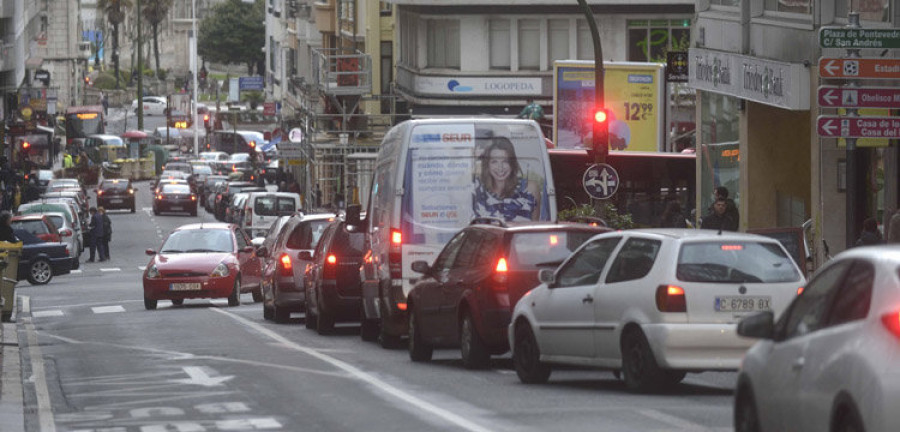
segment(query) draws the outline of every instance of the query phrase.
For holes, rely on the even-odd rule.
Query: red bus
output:
[[[105,123],[102,105],[93,105],[91,106],[74,106],[67,108],[65,115],[66,147],[70,149],[74,146],[81,147],[85,138],[90,135],[105,133]]]
[[[606,162],[617,170],[620,180],[620,184],[617,191],[610,200],[621,214],[631,214],[636,227],[662,227],[661,217],[669,202],[678,202],[680,216],[692,223],[696,220],[691,213],[695,206],[696,176],[696,155],[683,153],[623,151],[611,151]],[[582,184],[584,171],[594,162],[583,149],[550,149],[549,153],[556,193],[557,207],[560,212],[591,201]]]

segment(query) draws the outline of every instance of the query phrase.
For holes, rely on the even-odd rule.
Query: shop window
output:
[[[739,146],[739,111],[740,99],[705,91],[701,91],[700,96],[701,107],[700,138],[701,145],[697,152],[702,152],[703,162],[700,177],[700,201],[701,215],[713,203],[713,192],[716,186],[725,186],[730,192],[729,197],[739,204],[740,155]]]
[[[427,20],[427,67],[434,68],[460,69],[460,45],[459,20]]]
[[[549,41],[548,46],[549,63],[552,67],[553,62],[557,60],[564,60],[570,58],[569,53],[569,33],[570,21],[563,19],[550,19],[548,22]]]
[[[835,17],[847,19],[850,11],[858,12],[861,21],[890,23],[891,17],[891,10],[890,3],[886,0],[858,1],[860,0],[835,0]]]
[[[510,58],[510,21],[507,19],[493,19],[489,21],[489,41],[490,69],[509,70],[511,65]]]
[[[628,61],[645,62],[666,62],[666,51],[686,51],[690,43],[690,19],[683,20],[627,20],[627,26],[628,50],[627,48]]]
[[[791,13],[798,14],[804,14],[808,15],[811,14],[812,0],[765,0],[764,7],[767,12]]]
[[[530,70],[537,70],[540,66],[540,41],[541,37],[540,20],[530,19],[522,19],[518,21],[518,45],[519,61],[518,63],[519,69]]]

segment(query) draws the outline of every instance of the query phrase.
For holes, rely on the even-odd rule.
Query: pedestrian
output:
[[[99,95],[100,97],[100,101],[103,107],[104,113],[104,115],[108,115],[108,98],[105,92],[101,91],[100,91]]]
[[[863,230],[856,242],[856,246],[861,246],[876,245],[884,243],[882,235],[878,228],[877,219],[871,217],[864,220],[863,225]]]
[[[521,119],[529,119],[537,121],[543,119],[544,115],[543,109],[540,105],[535,102],[533,98],[528,98],[526,105],[517,117]]]
[[[735,227],[738,227],[740,218],[738,209],[734,200],[729,197],[729,190],[724,186],[719,186],[714,189],[713,200],[713,205],[710,205],[707,212],[712,214],[714,211],[713,207],[715,202],[720,199],[724,199],[726,203],[726,212],[734,222]]]
[[[103,261],[105,254],[102,249],[103,227],[103,220],[96,207],[90,207],[89,211],[90,217],[88,227],[88,236],[90,253],[87,262],[95,262],[95,257]]]
[[[737,231],[737,224],[727,211],[727,201],[723,198],[719,198],[713,205],[711,212],[704,216],[701,225],[701,229],[709,229],[723,231]]]
[[[15,243],[19,242],[19,240],[15,235],[11,226],[12,213],[8,211],[2,211],[0,214],[0,241],[6,242]]]
[[[888,243],[900,243],[900,207],[893,213],[888,222],[888,233],[886,241]]]
[[[110,253],[109,244],[111,240],[112,229],[111,222],[104,207],[100,206],[97,208],[99,215],[100,213],[103,225],[103,234],[101,242],[103,247],[102,248],[103,256],[101,256],[100,261],[105,261],[110,259]]]

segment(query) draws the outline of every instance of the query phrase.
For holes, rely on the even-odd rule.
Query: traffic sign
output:
[[[819,58],[819,73],[822,78],[867,79],[900,79],[900,59],[880,58]]]
[[[262,76],[250,76],[246,77],[239,77],[239,91],[260,91],[264,90],[265,85],[264,80]]]
[[[872,48],[900,48],[900,30],[896,29],[869,29],[838,27],[822,27],[819,32],[819,43],[822,48],[840,48],[849,49]]]
[[[900,138],[900,118],[896,117],[863,117],[829,116],[824,115],[817,118],[817,127],[818,133],[821,137],[844,138]]]
[[[583,186],[587,194],[595,199],[607,199],[614,195],[619,185],[619,177],[617,172],[612,166],[602,163],[590,165],[583,175]]]
[[[871,108],[887,108],[900,109],[900,88],[880,87],[853,88],[847,87],[824,86],[818,87],[818,102],[821,107]]]

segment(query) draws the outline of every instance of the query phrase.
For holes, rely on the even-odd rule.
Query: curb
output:
[[[22,374],[15,310],[13,310],[12,322],[0,324],[0,430],[7,432],[24,432],[24,404]]]

